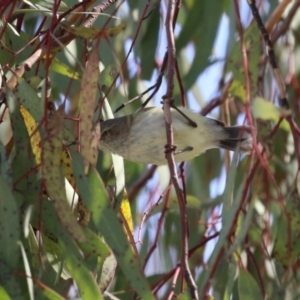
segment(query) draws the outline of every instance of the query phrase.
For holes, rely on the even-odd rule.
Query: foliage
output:
[[[299,168],[300,160],[299,127],[300,75],[297,54],[299,50],[299,1],[219,1],[215,0],[151,1],[59,1],[2,1],[0,7],[0,59],[1,71],[0,110],[0,299],[193,299],[299,299]],[[164,105],[167,116],[168,97],[174,99],[177,106],[185,105],[221,120],[227,125],[245,122],[253,127],[254,149],[252,155],[244,156],[214,149],[173,169],[167,165],[159,167],[134,164],[114,155],[98,152],[101,120],[132,113],[149,100],[151,105]]]

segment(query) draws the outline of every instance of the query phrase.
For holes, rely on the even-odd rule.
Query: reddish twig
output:
[[[163,104],[165,119],[167,143],[166,148],[166,155],[173,185],[175,189],[180,209],[181,231],[181,241],[182,245],[181,254],[181,264],[182,272],[189,288],[192,299],[199,299],[198,294],[198,290],[188,265],[188,228],[186,204],[186,200],[182,191],[179,185],[177,171],[174,156],[174,149],[175,151],[172,123],[171,107],[173,104],[174,76],[175,72],[176,54],[173,27],[174,22],[175,4],[175,0],[170,0],[168,3],[166,21],[166,32],[168,49],[167,51],[168,57],[167,66],[168,64],[167,89],[165,96],[163,98]]]
[[[266,45],[267,50],[271,66],[272,66],[275,79],[277,83],[280,93],[280,104],[283,108],[288,109],[289,109],[289,104],[286,97],[285,86],[284,82],[281,76],[279,68],[276,60],[272,42],[260,16],[258,10],[256,6],[256,1],[254,0],[248,0],[248,3],[252,12],[253,16],[255,19],[260,30]],[[246,84],[247,86],[247,81]]]
[[[169,295],[168,294],[167,300],[171,300],[175,298],[176,298],[175,293],[174,293],[177,281],[180,274],[180,270],[181,271],[179,266],[175,268],[174,274],[172,279],[172,283]]]
[[[297,12],[300,5],[300,0],[298,0],[294,2],[287,15],[280,25],[280,27],[274,31],[271,35],[271,39],[272,43],[275,43],[278,39],[280,37],[287,32],[287,31],[290,27],[290,24],[296,13]],[[267,22],[266,27],[267,30],[270,34],[270,30],[268,30],[268,24]],[[281,2],[279,5],[279,6],[283,4],[285,2]],[[284,1],[287,2],[291,2],[289,1]],[[282,17],[280,14],[280,18]]]
[[[134,184],[128,191],[128,197],[129,201],[132,201],[137,195],[141,189],[146,184],[148,180],[152,178],[157,167],[156,165],[152,165],[149,169],[147,169],[145,173],[139,177],[139,178]]]
[[[145,270],[145,268],[154,250],[156,249],[158,241],[159,236],[162,229],[162,227],[165,217],[167,211],[169,207],[170,193],[170,188],[168,188],[167,191],[166,195],[163,209],[157,225],[158,226],[154,240],[154,241],[148,252],[143,265],[143,270]],[[161,198],[162,197],[160,197],[159,202]],[[153,208],[152,206],[151,211]]]
[[[181,267],[181,263],[179,262],[174,269],[173,269],[157,282],[152,286],[152,290],[154,291],[154,294],[157,293],[160,288],[177,272],[177,269]],[[209,241],[215,238],[219,235],[219,232],[216,233],[208,237],[204,237],[198,244],[189,250],[188,255],[190,259],[200,248],[205,246]]]
[[[127,54],[120,67],[121,70],[123,70],[126,64],[131,53],[136,42],[136,40],[141,29],[142,22],[145,20],[145,17],[149,8],[149,2],[147,2],[145,6],[140,19],[135,33],[131,44]],[[120,70],[116,75],[110,86],[105,93],[104,97],[102,98],[102,102],[100,99],[100,110],[102,107],[103,99],[108,95],[115,84],[117,80],[120,76]]]

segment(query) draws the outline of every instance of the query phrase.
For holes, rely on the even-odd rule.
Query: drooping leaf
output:
[[[80,136],[81,152],[85,160],[85,164],[88,165],[88,164],[95,165],[97,160],[98,150],[98,146],[100,139],[100,129],[99,124],[93,124],[93,120],[95,107],[95,99],[97,91],[97,87],[99,74],[99,62],[97,49],[95,48],[92,52],[90,56],[89,60],[82,79],[80,97],[79,103],[80,111]]]
[[[69,254],[67,248],[63,247],[64,251],[66,255],[66,265],[77,285],[81,296],[83,300],[88,300],[92,299],[99,300],[103,299],[103,298],[93,277],[91,272],[87,269],[83,263],[82,257],[78,255]]]
[[[0,26],[0,32],[4,31],[3,34],[3,40],[4,42],[0,48],[1,59],[0,59],[1,65],[10,64],[20,64],[31,55],[34,49],[38,45],[38,40],[32,40],[31,36],[22,30],[18,32],[13,24],[8,22],[3,22]]]
[[[20,111],[24,119],[24,122],[27,129],[30,140],[32,151],[35,157],[36,164],[39,165],[41,162],[41,140],[36,121],[33,118],[27,110],[21,105],[20,106]]]
[[[124,225],[126,234],[131,234],[132,237],[133,235],[133,223],[131,211],[130,205],[126,190],[124,190],[123,199],[121,205],[120,210],[125,222],[127,223],[127,226]],[[129,240],[130,242],[130,238],[128,236]],[[127,231],[128,229],[129,231],[129,232]]]
[[[279,220],[272,256],[281,264],[286,267],[294,264],[298,258],[300,253],[300,244],[299,239],[300,235],[299,220],[299,206],[300,198],[298,192],[295,187],[291,192],[291,193],[287,201],[286,207],[283,210],[281,216]]]
[[[187,15],[181,31],[176,41],[176,47],[178,54],[191,40],[195,45],[195,55],[189,70],[182,80],[186,89],[190,88],[194,83],[197,78],[210,63],[210,57],[212,52],[216,34],[222,13],[222,9],[218,0],[206,1],[202,0],[200,1],[193,1],[192,6],[187,11]]]
[[[118,206],[121,202],[123,198],[123,192],[125,185],[125,178],[124,161],[122,157],[114,154],[111,154],[113,164],[114,168],[115,180],[115,193],[117,197],[118,203],[117,202]],[[110,106],[107,100],[105,98],[103,109],[104,107],[104,114],[106,118],[106,119],[110,119],[114,117]]]
[[[103,264],[98,276],[100,278],[99,283],[99,288],[102,293],[106,290],[115,276],[115,273],[117,265],[117,261],[114,255],[111,252],[111,255],[107,257],[103,263]]]
[[[235,153],[227,176],[227,180],[225,190],[223,194],[223,198],[222,223],[222,229],[220,232],[217,243],[213,250],[208,262],[208,266],[207,270],[203,271],[199,279],[200,284],[199,289],[199,293],[200,295],[204,293],[205,287],[209,279],[209,273],[213,265],[214,265],[224,246],[227,236],[229,233],[236,216],[237,211],[239,207],[241,199],[241,194],[242,189],[240,188],[238,194],[233,196],[234,182],[235,184],[236,171],[237,171],[235,166],[237,161],[238,155],[239,154]]]
[[[158,43],[158,39],[160,20],[160,14],[159,7],[155,7],[153,11],[147,24],[147,27],[143,35],[141,42],[141,62],[142,78],[146,80],[150,79],[153,72],[155,61],[156,48]]]
[[[31,203],[35,199],[34,195],[36,195],[39,191],[36,185],[37,172],[35,171],[36,165],[35,157],[32,151],[29,135],[22,115],[20,111],[19,105],[14,95],[11,90],[7,88],[6,93],[7,100],[13,132],[13,139],[14,143],[15,151],[12,155],[12,178],[14,182],[15,187],[17,191],[15,195],[19,205],[25,200]]]
[[[18,242],[20,238],[20,219],[19,212],[16,201],[12,192],[12,187],[6,182],[2,176],[0,176],[0,191],[1,189],[0,198],[0,209],[1,213],[0,228],[1,235],[0,260],[12,268],[16,268],[20,257],[19,254],[19,249]]]
[[[7,51],[7,47],[9,50],[12,46],[12,41],[8,30],[5,30],[4,32],[4,26],[6,26],[6,22],[3,22],[5,21],[1,19],[0,22],[0,31],[4,33],[3,34],[1,40],[2,44],[0,47],[0,64],[3,65],[7,64],[13,57],[13,53],[12,53],[9,51]]]
[[[63,118],[60,112],[55,112],[47,121],[45,136],[43,140],[42,151],[42,175],[44,179],[48,195],[54,206],[60,220],[63,225],[77,241],[84,242],[85,237],[73,214],[72,213],[71,208],[66,199],[65,183],[61,166],[61,154],[63,149],[62,144],[62,138]]]
[[[258,97],[257,97],[253,100],[252,107],[252,111],[255,118],[265,120],[271,120],[275,122],[278,122],[280,117],[284,117],[287,112],[282,111],[281,109],[277,107],[272,103],[262,98]],[[289,125],[286,120],[283,120],[280,125],[281,128],[287,131],[291,130],[290,129]]]
[[[115,78],[116,77],[118,72],[117,67],[116,65],[112,64],[105,66],[105,68],[100,74],[100,85],[102,90],[106,92],[107,88],[111,87]]]
[[[6,296],[9,295],[9,299],[13,299],[20,300],[24,299],[24,292],[21,288],[21,283],[17,276],[16,275],[16,269],[9,267],[4,261],[0,259],[0,266],[1,270],[0,275],[0,279],[1,283],[0,288],[3,287],[5,291],[0,291],[4,297],[8,297]]]
[[[16,87],[15,94],[20,105],[21,103],[28,112],[34,119],[36,123],[36,124],[40,124],[44,116],[44,104],[42,100],[38,95],[37,93],[38,84],[35,89],[27,82],[22,78],[18,78],[18,86]],[[37,80],[40,82],[41,79],[37,77],[31,79],[32,81]]]
[[[11,300],[11,299],[3,287],[4,286],[0,286],[0,298],[3,300]]]
[[[95,233],[89,229],[83,227],[83,230],[87,239],[88,240],[83,243],[79,243],[79,246],[83,252],[86,257],[88,257],[92,255],[100,257],[104,260],[105,259],[109,256],[111,251],[109,249],[100,236],[99,236]]]
[[[79,189],[80,194],[82,197],[89,210],[93,211],[92,220],[96,227],[103,236],[113,252],[117,260],[120,267],[130,282],[133,288],[135,289],[142,299],[153,299],[153,297],[148,284],[140,268],[140,263],[134,254],[124,232],[121,221],[112,207],[103,183],[99,175],[95,169],[91,167],[87,176],[84,175],[84,167],[82,158],[78,153],[73,153],[72,156],[73,167],[75,176]]]
[[[263,300],[264,298],[259,288],[257,283],[248,271],[244,269],[240,269],[240,273],[237,280],[238,282],[238,290],[240,299],[251,300],[255,299],[259,300]]]
[[[54,58],[50,67],[51,70],[66,76],[75,79],[81,79],[81,75],[77,72],[76,72],[70,68],[65,64],[60,61],[56,58]]]
[[[34,286],[32,278],[32,274],[28,259],[25,251],[23,246],[21,242],[18,242],[19,246],[20,247],[23,261],[25,273],[27,283],[28,291],[28,292],[30,299],[34,299]]]

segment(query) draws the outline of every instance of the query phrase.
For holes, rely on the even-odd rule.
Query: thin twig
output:
[[[162,228],[162,226],[164,222],[165,216],[169,208],[170,196],[170,189],[169,187],[166,191],[166,195],[163,209],[162,210],[158,223],[155,237],[153,243],[148,252],[143,265],[143,270],[145,270],[145,268],[152,254],[156,248],[157,247],[158,239],[160,235]],[[144,214],[143,221],[142,221],[143,223],[147,215],[154,207],[154,206]],[[159,205],[159,203],[162,198],[161,196],[155,205]],[[141,226],[140,229],[141,231]]]
[[[147,181],[152,178],[157,167],[156,165],[152,165],[149,169],[147,169],[145,173],[141,176],[139,178],[134,184],[128,191],[128,197],[129,201],[131,201],[136,197],[139,192],[144,186]]]
[[[119,0],[106,0],[108,1],[104,1],[98,5],[93,8],[91,13],[89,14],[87,18],[83,24],[83,27],[90,28],[95,22],[99,16],[100,13],[102,13],[109,7],[113,4]]]
[[[283,13],[288,5],[290,4],[291,0],[285,0],[280,3],[279,4],[274,11],[266,24],[266,30],[268,33],[272,33],[271,32],[274,27],[276,23],[277,24],[282,17]]]
[[[167,49],[168,56],[167,67],[168,72],[167,77],[167,89],[166,94],[163,98],[163,104],[165,119],[167,141],[166,150],[166,157],[168,161],[168,164],[171,175],[171,179],[175,189],[180,209],[181,231],[182,248],[181,251],[181,268],[190,291],[191,299],[199,299],[197,287],[190,271],[188,263],[188,228],[186,204],[186,200],[182,191],[179,185],[177,171],[174,156],[174,149],[175,151],[172,123],[172,119],[171,108],[173,101],[174,80],[176,60],[176,53],[173,28],[174,15],[175,11],[175,0],[169,0],[167,9],[166,24],[166,31],[168,51]]]
[[[260,30],[266,45],[267,50],[271,66],[272,66],[275,79],[277,83],[280,93],[280,103],[281,107],[285,109],[290,109],[289,104],[286,97],[285,86],[284,82],[281,76],[278,65],[276,60],[275,55],[273,48],[273,44],[269,37],[268,31],[267,31],[259,14],[258,10],[256,6],[256,1],[254,0],[248,0],[248,3],[252,12],[253,16],[255,19]]]
[[[291,116],[290,107],[286,97],[285,84],[280,73],[274,52],[272,42],[259,14],[258,10],[256,6],[256,0],[248,0],[248,3],[251,9],[253,16],[255,19],[263,37],[267,47],[267,50],[271,66],[272,66],[275,79],[277,83],[280,93],[280,106],[285,110],[287,110],[287,113],[285,113],[285,117],[289,124],[292,132],[298,163],[298,172],[300,169],[300,154],[299,137],[298,133],[299,129],[296,123]],[[300,5],[299,1],[297,1],[291,14],[295,13],[295,9]],[[286,2],[288,1],[283,1]]]
[[[120,67],[121,70],[123,70],[126,64],[136,42],[138,36],[140,32],[142,23],[143,22],[149,8],[149,2],[147,2],[141,15],[141,17],[137,26],[132,42],[125,58],[122,63]],[[120,75],[120,70],[116,75],[109,88],[105,91],[105,95],[102,97],[102,101],[100,101],[100,110],[102,107],[103,101],[104,97],[105,99],[107,94],[108,95],[115,84]],[[120,110],[122,108],[121,106]]]
[[[296,13],[297,12],[300,5],[300,0],[298,0],[294,2],[287,15],[281,23],[278,29],[277,27],[276,29],[271,35],[271,39],[272,43],[275,43],[278,39],[280,37],[290,28],[290,24]],[[268,24],[267,22],[266,27],[267,30],[270,34],[270,32],[268,29]]]

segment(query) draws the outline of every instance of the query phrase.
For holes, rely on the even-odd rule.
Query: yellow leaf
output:
[[[121,24],[112,27],[98,28],[77,27],[69,27],[65,24],[61,24],[62,27],[67,31],[73,34],[78,37],[86,39],[93,39],[102,36],[107,36],[111,37],[115,36],[120,33],[120,32],[126,28],[126,24],[125,23],[121,23]]]
[[[76,183],[74,177],[74,176],[71,165],[71,157],[68,150],[64,145],[61,154],[61,165],[63,168],[64,175],[67,179],[73,188],[75,189],[76,185]]]
[[[52,61],[50,68],[51,70],[66,76],[75,79],[80,79],[81,77],[81,75],[77,72],[76,72],[72,69],[68,67],[68,66],[64,64],[55,57],[54,58]]]
[[[238,80],[234,80],[231,85],[229,89],[230,94],[234,96],[239,97],[244,103],[245,101],[246,95],[244,86],[242,82]]]
[[[120,209],[121,209],[121,214],[123,215],[123,219],[125,220],[130,231],[131,235],[133,235],[133,224],[131,210],[129,200],[127,196],[127,193],[125,189],[124,190],[123,197]],[[125,231],[127,235],[129,241],[131,240],[128,236],[126,229],[125,227]]]
[[[34,119],[28,111],[21,105],[20,106],[20,111],[23,117],[30,139],[30,141],[33,153],[35,157],[36,163],[38,166],[41,162],[41,147],[40,143],[41,141],[40,134],[37,128],[37,125]]]
[[[73,171],[71,165],[72,163],[70,154],[66,146],[63,146],[63,148],[61,154],[61,167],[62,165],[64,175],[76,192],[78,191],[75,180]],[[79,194],[78,204],[77,202],[76,210],[78,217],[78,222],[80,225],[87,226],[89,222],[90,218],[90,212],[85,205],[82,200],[82,199]]]
[[[262,98],[258,97],[256,97],[253,102],[252,105],[252,109],[254,117],[259,119],[266,120],[272,120],[276,122],[279,120],[280,116],[280,112],[278,108],[272,103]]]
[[[274,104],[260,97],[257,97],[253,100],[252,105],[252,111],[255,118],[265,120],[274,121],[275,123],[278,122],[280,117],[284,117],[290,114],[290,112],[281,108],[276,107]],[[284,129],[285,130],[290,130],[290,128],[286,120],[283,120],[280,126],[280,128]]]

